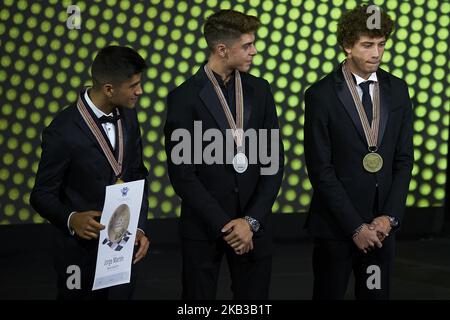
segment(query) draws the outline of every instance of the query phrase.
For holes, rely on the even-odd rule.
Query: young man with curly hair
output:
[[[355,277],[355,295],[357,299],[389,299],[396,230],[401,224],[413,165],[412,123],[413,115],[407,85],[404,81],[379,68],[387,41],[393,29],[393,22],[386,13],[379,11],[375,13],[380,15],[379,24],[372,28],[370,7],[363,5],[343,14],[339,22],[337,38],[346,55],[345,61],[334,71],[310,87],[305,94],[305,150],[306,164],[314,192],[306,226],[314,238],[313,262],[314,280],[313,299],[343,299],[352,269]]]

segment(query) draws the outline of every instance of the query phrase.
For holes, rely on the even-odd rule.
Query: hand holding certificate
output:
[[[105,203],[103,209],[100,224],[107,226],[100,233],[94,284],[92,290],[95,290],[121,284],[130,282],[131,270],[131,264],[133,260],[133,251],[135,242],[141,241],[143,235],[140,230],[140,236],[136,237],[137,231],[137,226],[141,209],[142,199],[144,187],[144,180],[140,180],[126,183],[112,185],[106,187]],[[140,260],[145,254],[146,249],[149,243],[145,243],[144,248],[141,247],[136,255],[136,260]]]

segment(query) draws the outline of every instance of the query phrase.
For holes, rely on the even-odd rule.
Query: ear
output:
[[[350,47],[344,47],[344,50],[347,56],[349,56],[351,54],[352,50],[352,48]]]
[[[102,91],[105,96],[109,98],[112,98],[114,89],[113,90],[113,85],[108,83],[107,83],[102,86]]]
[[[225,58],[225,57],[227,53],[227,48],[225,44],[221,43],[219,43],[216,47],[216,53],[220,56],[218,57],[224,58]]]

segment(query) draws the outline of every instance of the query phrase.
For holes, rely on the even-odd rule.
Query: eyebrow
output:
[[[387,41],[385,40],[379,42],[371,41],[364,41],[360,43],[362,44],[373,44],[380,43],[384,43]]]
[[[135,86],[139,84],[141,81],[140,80],[136,82],[131,84],[130,87],[130,88]]]

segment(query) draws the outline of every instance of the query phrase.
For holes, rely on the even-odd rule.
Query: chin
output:
[[[371,73],[377,71],[377,70],[379,66],[379,64],[375,65],[371,64],[373,65],[371,65],[366,69],[368,69],[367,71]]]
[[[246,66],[242,66],[237,69],[241,72],[248,72],[250,68],[250,65],[244,65]]]
[[[136,101],[134,102],[130,102],[130,103],[123,106],[124,108],[131,109],[135,108],[136,102]]]

